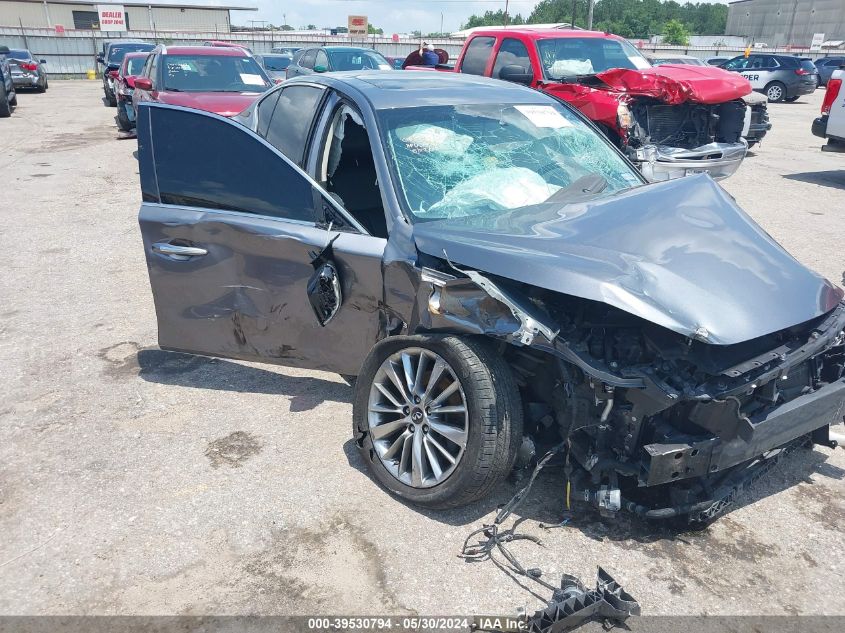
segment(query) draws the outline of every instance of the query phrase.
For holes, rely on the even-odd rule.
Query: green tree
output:
[[[506,15],[502,9],[495,11],[488,10],[483,15],[471,15],[462,28],[464,29],[487,26],[501,26],[505,24]],[[526,23],[521,14],[507,15],[507,24],[512,25],[521,25]]]
[[[676,19],[671,19],[666,22],[663,31],[663,39],[664,43],[684,46],[689,44],[689,32],[683,23]]]
[[[383,35],[384,32],[382,28],[378,28],[374,27],[371,23],[368,23],[368,34],[373,35]]]

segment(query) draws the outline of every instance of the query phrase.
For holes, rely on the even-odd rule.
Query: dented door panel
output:
[[[139,111],[139,166],[144,200],[139,217],[157,315],[160,346],[165,349],[267,362],[355,374],[379,334],[378,308],[383,296],[381,262],[386,240],[366,235],[304,172],[250,130],[214,114],[160,106],[143,106]],[[333,317],[321,327],[309,300],[308,281],[314,273],[313,261],[333,238],[332,261],[339,278],[342,302]],[[208,144],[238,150],[236,163],[207,153]],[[329,208],[335,230],[317,225],[324,218]]]
[[[332,246],[342,286],[343,303],[334,318],[323,327],[317,322],[307,296],[307,283],[314,271],[310,261],[325,245],[330,233],[316,226],[240,214],[144,203],[141,210],[140,221],[159,327],[159,345],[164,349],[252,360],[354,374],[378,337],[378,307],[382,297],[381,260],[385,240],[352,233],[340,233]],[[163,243],[200,245],[208,254],[182,261],[153,250],[154,244]]]

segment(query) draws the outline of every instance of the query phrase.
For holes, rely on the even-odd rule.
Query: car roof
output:
[[[106,46],[109,47],[118,45],[135,44],[149,44],[151,47],[156,45],[153,43],[138,39],[125,39],[123,40],[113,40],[108,42]]]
[[[280,84],[280,88],[302,83],[320,84],[341,91],[352,89],[364,97],[375,110],[419,106],[438,105],[503,103],[548,104],[555,100],[540,92],[518,84],[472,75],[431,71],[410,71],[399,73],[391,71],[349,71],[297,77]]]
[[[531,29],[509,28],[506,30],[485,30],[481,29],[472,33],[472,37],[476,37],[480,35],[498,37],[500,34],[506,36],[515,34],[528,39],[574,38],[590,38],[605,39],[624,40],[624,38],[613,34],[600,31],[577,30],[563,29]]]
[[[371,48],[365,47],[343,46],[336,46],[332,45],[330,46],[322,46],[316,48],[322,48],[328,51],[362,51],[379,52]]]
[[[161,49],[163,54],[206,56],[232,56],[243,57],[246,51],[242,48],[228,47],[200,46],[162,46]]]
[[[688,59],[698,59],[691,55],[669,52],[665,53],[657,52],[651,52],[643,54],[648,58],[663,58],[667,59],[671,58]]]

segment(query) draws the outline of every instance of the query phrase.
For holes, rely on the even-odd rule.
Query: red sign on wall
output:
[[[102,31],[126,31],[126,20],[124,7],[120,5],[97,5],[100,29]]]

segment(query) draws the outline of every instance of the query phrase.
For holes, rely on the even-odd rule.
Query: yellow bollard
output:
[[[86,71],[87,78],[88,80],[92,80],[96,79],[96,71],[91,69],[90,69]]]

